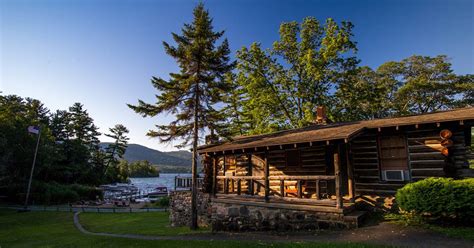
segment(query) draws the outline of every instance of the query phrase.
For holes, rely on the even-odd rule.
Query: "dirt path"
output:
[[[474,242],[462,239],[451,238],[441,234],[422,229],[410,227],[403,227],[385,222],[375,225],[351,230],[329,231],[325,231],[313,234],[303,233],[293,233],[291,235],[275,235],[267,233],[231,233],[199,234],[172,236],[156,236],[125,234],[95,233],[87,230],[79,223],[79,212],[74,214],[74,225],[82,233],[90,235],[150,240],[250,240],[266,242],[352,242],[373,244],[388,245],[398,247],[410,247],[443,248],[447,247],[458,248],[474,248]]]

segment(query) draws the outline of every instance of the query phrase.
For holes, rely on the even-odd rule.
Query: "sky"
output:
[[[159,139],[150,139],[145,134],[157,124],[165,124],[173,119],[173,115],[161,115],[151,118],[142,118],[127,107],[126,103],[136,103],[138,99],[153,103],[158,92],[151,86],[150,80],[152,76],[167,78],[169,72],[177,72],[178,68],[174,60],[164,53],[162,41],[172,42],[171,32],[179,33],[183,24],[191,22],[193,9],[199,1],[169,0],[0,0],[0,91],[4,94],[12,94],[39,99],[51,110],[66,109],[76,102],[82,102],[102,133],[119,122],[129,128],[130,142],[161,150],[177,150],[172,144],[160,144]],[[312,1],[204,0],[204,4],[213,18],[215,30],[224,30],[234,56],[237,50],[254,42],[259,42],[265,47],[269,47],[278,37],[279,26],[282,22],[293,21],[301,22],[305,16],[313,16],[322,21],[330,17],[339,22],[345,20],[354,23],[354,39],[357,43],[358,51],[357,55],[362,64],[375,68],[387,61],[397,61],[415,54],[429,56],[446,55],[451,59],[453,71],[458,74],[474,74],[474,0],[428,1],[424,0],[398,1],[378,1],[374,0],[344,1]],[[109,141],[106,136],[102,136],[101,141]]]

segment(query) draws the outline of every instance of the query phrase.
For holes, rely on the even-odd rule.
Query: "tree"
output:
[[[99,144],[100,142],[98,138],[100,134],[97,127],[87,111],[81,103],[74,103],[69,109],[65,119],[67,121],[66,128],[66,132],[69,136],[63,144],[62,150],[65,154],[65,158],[62,162],[63,166],[67,168],[67,174],[66,178],[69,178],[70,182],[79,183],[95,184],[100,183],[101,179],[97,177],[101,175],[103,163],[102,159],[103,155],[100,150]]]
[[[351,121],[381,118],[387,116],[390,106],[388,104],[388,94],[390,87],[383,83],[379,74],[368,67],[360,67],[353,72],[347,74],[339,83],[335,94],[336,100],[334,115],[335,121]]]
[[[98,136],[102,133],[98,132],[98,127],[93,123],[93,119],[88,114],[87,110],[83,109],[83,105],[80,103],[74,103],[69,109],[70,122],[68,126],[68,129],[70,132],[78,142],[90,148],[91,150],[96,149],[100,141],[99,142]]]
[[[451,64],[448,60],[447,56],[441,55],[434,57],[414,55],[401,61],[400,63],[402,70],[400,80],[402,85],[396,93],[395,108],[399,115],[419,113],[426,113],[441,110],[448,109],[454,106],[456,101],[455,97],[457,93],[456,81],[457,77],[453,72],[451,68]]]
[[[59,110],[52,113],[38,100],[11,95],[4,96],[0,95],[0,192],[8,197],[9,202],[24,202],[27,180],[31,171],[31,165],[38,136],[28,133],[27,128],[32,125],[39,126],[41,130],[41,136],[33,178],[32,193],[32,200],[41,203],[48,203],[52,199],[58,203],[64,203],[68,200],[76,200],[79,196],[85,200],[95,199],[99,192],[93,187],[88,187],[83,185],[99,186],[99,184],[126,180],[128,176],[128,168],[119,166],[108,172],[106,178],[102,177],[102,170],[105,165],[105,153],[98,148],[97,128],[81,104],[76,104],[71,108],[72,112],[64,110]],[[119,153],[123,154],[122,150],[118,147]],[[119,140],[118,144],[123,144]]]
[[[108,137],[114,139],[114,142],[108,145],[106,149],[105,156],[105,163],[102,174],[105,177],[107,170],[111,165],[115,167],[118,165],[119,159],[122,159],[125,152],[127,148],[127,144],[129,139],[126,135],[130,131],[126,127],[121,124],[116,124],[113,128],[109,128],[109,132],[112,134],[104,134]]]
[[[358,60],[351,56],[356,50],[356,43],[352,41],[352,31],[353,25],[349,22],[343,22],[339,25],[332,19],[327,19],[325,24],[321,24],[318,20],[312,17],[308,17],[300,24],[296,22],[283,23],[280,27],[280,39],[274,43],[272,49],[266,51],[262,49],[260,44],[254,42],[249,48],[243,47],[237,54],[238,61],[237,68],[236,84],[240,87],[238,92],[233,93],[241,94],[242,104],[240,112],[250,114],[252,118],[242,118],[252,122],[247,125],[251,128],[246,133],[253,134],[264,133],[282,129],[302,127],[311,124],[314,120],[315,107],[323,105],[333,105],[332,92],[342,74],[350,70],[355,70]]]
[[[159,176],[159,172],[157,168],[150,163],[150,162],[146,160],[142,160],[140,161],[135,161],[131,163],[130,162],[128,166],[129,170],[129,175],[132,177],[155,177]]]
[[[168,142],[179,139],[183,140],[178,147],[182,147],[192,143],[193,154],[192,163],[193,184],[192,211],[192,229],[197,228],[196,188],[197,166],[197,149],[200,131],[211,130],[219,132],[221,128],[218,124],[223,117],[221,112],[216,109],[216,104],[222,101],[222,94],[230,88],[224,79],[224,75],[232,70],[233,64],[229,57],[230,52],[228,43],[226,39],[216,48],[216,42],[223,36],[224,32],[213,32],[212,20],[201,2],[193,11],[194,18],[192,23],[184,25],[181,35],[172,33],[176,46],[163,42],[166,53],[175,59],[181,69],[179,73],[170,73],[170,80],[153,77],[152,84],[160,93],[155,104],[150,104],[140,100],[137,105],[127,105],[132,109],[143,116],[155,116],[162,113],[170,113],[175,115],[175,120],[167,125],[157,125],[158,130],[150,130],[147,135],[153,137],[158,137],[161,142]]]
[[[457,96],[459,100],[455,102],[455,106],[460,107],[470,106],[474,106],[474,74],[468,74],[466,75],[458,76],[456,80],[456,87],[458,92]]]

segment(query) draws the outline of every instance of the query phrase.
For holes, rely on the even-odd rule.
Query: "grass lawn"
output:
[[[106,213],[102,214],[92,213],[81,213],[79,216],[80,222],[86,230],[93,232],[104,232],[120,234],[129,234],[133,231],[133,234],[150,235],[160,236],[165,235],[181,235],[185,234],[209,232],[209,229],[200,229],[196,231],[192,231],[187,227],[169,227],[169,214],[166,212],[151,212],[147,213]]]
[[[411,225],[416,226],[434,231],[440,233],[444,234],[450,237],[457,238],[461,238],[469,240],[474,241],[474,227],[462,227],[444,226],[432,224],[424,223],[412,223],[405,218],[399,214],[390,213],[385,215],[384,219],[398,224],[405,225]]]
[[[434,231],[437,232],[442,233],[450,237],[461,238],[463,238],[469,240],[474,241],[474,228],[472,227],[446,227],[435,225],[425,225],[424,227]]]
[[[251,248],[258,247],[295,248],[312,247],[316,248],[337,247],[380,247],[372,245],[340,243],[288,243],[268,244],[255,242],[235,241],[154,241],[85,235],[76,230],[73,224],[73,214],[64,212],[35,212],[19,213],[9,210],[0,210],[0,247],[4,248],[15,247],[126,247],[176,247],[182,248],[187,247],[204,248],[246,247]],[[168,235],[172,232],[181,233],[190,233],[186,228],[173,229],[166,227],[164,220],[168,218],[167,214],[159,213],[108,214],[80,214],[81,223],[92,231],[100,231],[135,234],[161,234]],[[147,228],[158,229],[148,231]],[[114,226],[109,222],[114,221]]]

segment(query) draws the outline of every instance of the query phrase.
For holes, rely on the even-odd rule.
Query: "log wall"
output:
[[[324,145],[314,145],[314,146],[294,148],[286,148],[273,150],[262,152],[247,153],[234,155],[233,154],[225,155],[225,166],[224,163],[224,155],[218,156],[218,161],[217,176],[231,175],[236,176],[264,176],[265,155],[269,166],[269,176],[300,176],[323,175],[333,175],[334,172],[331,160],[328,157],[328,146]],[[316,181],[303,181],[303,188],[304,193],[303,198],[315,198],[316,188]],[[270,195],[281,195],[281,180],[270,180]],[[257,195],[264,195],[264,180],[257,180],[253,182],[253,192]],[[289,192],[296,190],[297,184],[297,180],[284,180],[285,189]],[[241,194],[249,194],[250,181],[246,180],[241,180],[240,185]],[[321,195],[325,196],[329,195],[328,188],[329,182],[322,180],[319,182]],[[228,193],[237,193],[238,185],[237,180],[227,182]],[[219,192],[225,192],[225,180],[219,180],[217,190]],[[286,196],[295,197],[292,192]]]
[[[456,123],[440,125],[433,124],[397,130],[395,128],[378,130],[370,130],[351,141],[351,158],[354,168],[354,174],[356,190],[357,194],[365,195],[374,194],[384,194],[393,195],[396,191],[410,181],[415,181],[430,177],[452,177],[456,175],[456,171],[462,168],[465,168],[467,163],[466,154],[465,132],[464,127]],[[379,136],[402,135],[406,138],[407,145],[409,180],[403,182],[389,181],[382,180],[382,172],[380,168]],[[449,149],[449,156],[444,156],[441,152],[442,148],[440,134],[441,129],[448,129],[452,131],[453,135],[451,138],[453,144]]]

